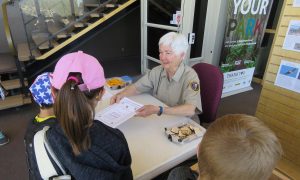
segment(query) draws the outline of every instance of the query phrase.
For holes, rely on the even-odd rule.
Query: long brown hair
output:
[[[59,121],[60,125],[70,144],[75,155],[79,155],[81,152],[89,149],[91,145],[91,142],[89,134],[89,129],[93,123],[94,115],[94,111],[93,102],[100,91],[103,91],[103,87],[96,89],[88,91],[81,91],[74,80],[67,80],[60,90],[57,91],[54,106],[54,112],[56,116]]]

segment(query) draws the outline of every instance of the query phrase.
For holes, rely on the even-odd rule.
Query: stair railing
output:
[[[5,33],[9,48],[10,49],[12,54],[15,55],[17,54],[16,51],[13,40],[9,24],[7,9],[7,5],[11,4],[12,3],[14,2],[10,0],[3,0],[2,5],[3,21]]]
[[[26,35],[29,53],[30,53],[30,59],[40,60],[44,60],[50,56],[75,40],[79,38],[94,28],[110,18],[127,7],[138,0],[129,0],[124,3],[114,10],[110,12],[103,17],[83,28],[81,31],[77,32],[71,36],[70,33],[68,38],[51,49],[37,56],[34,54],[37,49],[39,52],[39,47],[43,44],[49,42],[51,48],[52,44],[51,40],[55,39],[59,34],[63,32],[73,28],[77,22],[84,22],[87,17],[96,12],[101,13],[102,9],[111,3],[115,3],[117,0],[108,0],[102,3],[101,4],[99,0],[99,5],[95,8],[83,14],[83,16],[76,18],[72,22],[67,24],[58,30],[54,33],[47,33],[50,35],[43,39],[36,44],[31,42],[31,35],[29,34],[31,31],[27,31],[27,27],[26,27],[28,23],[34,23],[37,19],[36,15],[30,19],[26,20],[25,19],[22,11],[22,18],[25,28]],[[8,18],[7,7],[10,4],[14,2],[14,0],[3,0],[2,6],[3,18],[4,25],[6,36],[10,49],[14,55],[17,55],[16,47],[14,45],[13,38],[10,27]],[[37,15],[40,16],[44,16],[45,20],[46,18],[45,14],[40,10],[38,10]],[[73,13],[72,12],[71,18],[74,17],[74,8],[70,7]],[[32,0],[35,2],[35,6],[37,2],[38,4],[38,0]],[[74,0],[70,0],[69,2],[75,1]],[[18,2],[20,1],[15,1]]]
[[[129,0],[123,4],[118,8],[111,12],[106,16],[98,20],[87,27],[71,37],[62,43],[61,43],[56,47],[52,49],[40,56],[35,59],[37,60],[41,60],[45,59],[51,55],[56,52],[60,49],[72,42],[91,30],[105,21],[113,16],[127,7],[137,0]],[[99,9],[112,1],[110,1],[101,5],[103,5],[103,6],[99,7]],[[96,10],[92,10],[89,14],[89,15],[92,13],[98,11]],[[80,18],[80,20],[83,20],[85,18]],[[86,15],[85,17],[87,17]]]
[[[78,22],[82,21],[83,20],[89,16],[93,13],[96,12],[107,5],[108,4],[112,2],[113,1],[115,0],[109,0],[104,3],[99,5],[100,6],[86,13],[82,16],[78,18],[74,22],[70,23],[66,26],[55,33],[49,36],[49,38],[47,40],[43,41],[35,46],[31,48],[30,47],[30,51],[31,51],[37,48],[41,45],[48,41],[53,39],[54,38],[59,34],[62,32],[63,32],[73,26]],[[73,9],[72,7],[71,9]]]

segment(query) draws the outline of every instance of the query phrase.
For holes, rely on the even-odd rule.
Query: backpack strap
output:
[[[59,168],[63,174],[64,175],[60,177],[63,179],[71,179],[70,175],[66,175],[66,173],[61,164],[54,153],[46,137],[46,132],[49,128],[49,126],[45,126],[42,130],[38,131],[34,136],[34,147],[37,165],[42,178],[45,179],[50,179],[48,178],[55,179],[60,179],[58,174],[53,165],[48,154],[49,152],[49,154]]]

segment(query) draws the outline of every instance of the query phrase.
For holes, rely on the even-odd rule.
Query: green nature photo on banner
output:
[[[273,0],[227,0],[227,9],[226,26],[223,44],[220,61],[220,66],[221,70],[224,74],[224,84],[225,86],[227,82],[228,87],[224,86],[225,91],[235,90],[241,88],[243,88],[250,85],[256,63],[258,52],[264,33],[267,22],[272,6]],[[239,71],[244,69],[248,69],[252,72],[247,72]],[[228,72],[233,72],[236,71],[236,73],[230,74],[226,78]]]

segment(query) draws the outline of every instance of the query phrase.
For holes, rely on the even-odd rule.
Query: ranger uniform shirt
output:
[[[192,68],[188,66],[183,63],[181,63],[178,68],[174,76],[169,80],[166,72],[161,65],[154,68],[147,73],[134,84],[138,91],[142,93],[148,92],[167,105],[171,107],[186,104],[191,104],[195,106],[197,113],[202,112],[202,108],[200,94],[200,84],[198,76],[196,72]]]

